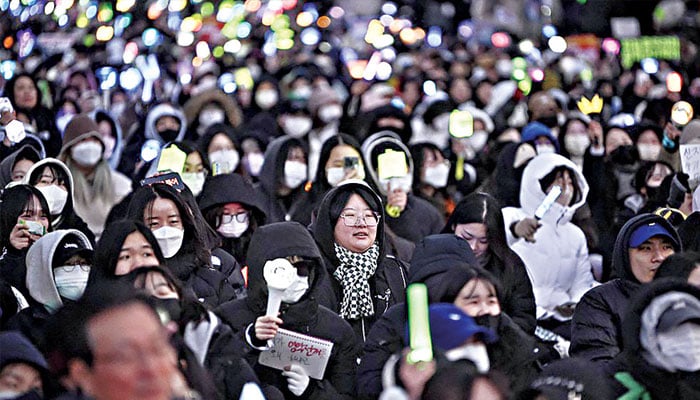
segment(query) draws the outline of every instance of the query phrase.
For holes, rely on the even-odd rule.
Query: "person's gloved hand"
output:
[[[524,218],[516,223],[513,229],[515,236],[523,238],[530,243],[534,243],[535,241],[534,235],[541,225],[536,219],[532,218]]]
[[[287,378],[288,385],[288,389],[297,397],[302,395],[308,386],[310,381],[309,377],[303,369],[298,365],[292,365],[285,367],[282,375]]]

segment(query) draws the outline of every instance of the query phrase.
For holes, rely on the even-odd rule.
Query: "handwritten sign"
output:
[[[682,171],[689,175],[689,183],[692,189],[693,188],[697,187],[700,180],[700,144],[689,144],[685,145],[680,145],[680,151]]]
[[[329,341],[314,337],[283,329],[279,329],[277,334],[273,340],[274,346],[269,350],[261,352],[258,360],[260,364],[276,369],[282,370],[289,365],[294,364],[300,365],[310,377],[322,381],[327,364],[331,354],[333,343]]]
[[[631,39],[623,39],[621,42],[621,63],[624,68],[629,68],[637,61],[647,58],[651,58],[671,60],[680,60],[680,41],[678,37],[672,36],[656,36],[652,37],[648,36]]]

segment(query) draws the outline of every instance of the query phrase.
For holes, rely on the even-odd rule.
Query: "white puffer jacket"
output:
[[[570,222],[576,210],[584,204],[589,188],[585,178],[573,162],[557,154],[541,154],[532,159],[523,171],[520,195],[521,208],[507,207],[503,209],[504,221],[509,245],[523,260],[532,283],[537,309],[536,315],[539,320],[554,317],[560,320],[570,319],[557,314],[555,307],[571,302],[578,303],[583,294],[596,285],[591,269],[585,236],[582,230]],[[535,211],[547,195],[541,188],[540,180],[559,166],[564,166],[574,172],[580,195],[575,203],[568,207],[555,203],[540,221],[541,225],[535,235],[535,243],[530,243],[521,238],[514,237],[509,227],[514,223],[526,217],[534,218]]]

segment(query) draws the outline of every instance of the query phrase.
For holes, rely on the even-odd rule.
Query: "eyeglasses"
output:
[[[90,272],[91,266],[86,264],[84,265],[80,264],[82,265],[66,265],[58,267],[65,271],[69,273],[75,271],[77,267],[81,270],[85,272]]]
[[[234,214],[223,214],[221,217],[221,221],[223,224],[227,224],[232,222],[235,217],[236,222],[242,223],[246,223],[249,219],[249,213],[247,212],[240,212],[242,213]]]
[[[368,211],[363,213],[359,213],[352,211],[346,211],[340,216],[343,220],[345,226],[351,227],[363,224],[367,226],[374,226],[378,225],[379,220],[381,216],[376,212],[372,211]]]

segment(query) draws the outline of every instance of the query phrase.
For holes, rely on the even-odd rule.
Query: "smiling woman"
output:
[[[358,339],[363,341],[373,322],[392,305],[403,301],[406,282],[405,266],[397,259],[384,253],[384,240],[383,209],[380,199],[364,182],[353,180],[342,183],[328,193],[319,206],[317,219],[312,226],[312,232],[324,257],[325,264],[331,278],[331,287],[327,288],[328,298],[326,304],[322,303],[338,313],[351,324]]]

